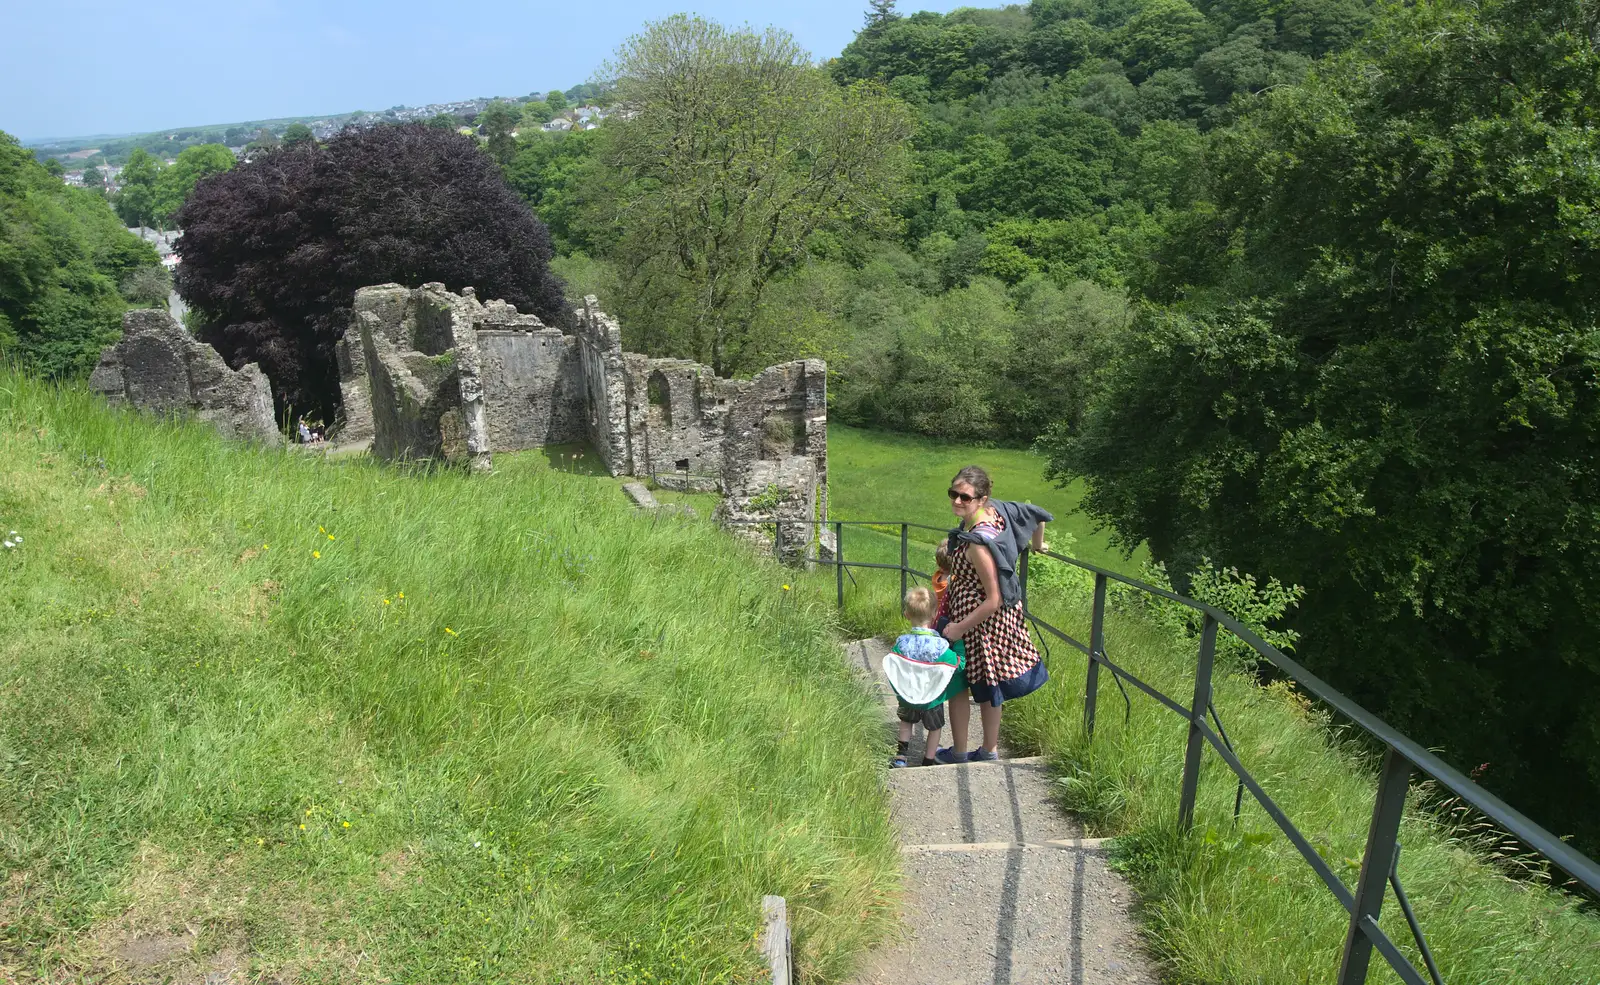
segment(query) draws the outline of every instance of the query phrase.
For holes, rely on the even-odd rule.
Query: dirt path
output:
[[[855,985],[1031,985],[1050,982],[1071,985],[1156,985],[1159,979],[1140,947],[1130,908],[1135,897],[1122,878],[1107,868],[1104,849],[1097,840],[1083,839],[1081,827],[1050,800],[1051,780],[1039,759],[1007,759],[1002,745],[1000,762],[888,770],[893,815],[900,837],[906,881],[906,905],[901,938],[871,956]],[[865,675],[884,702],[888,721],[893,722],[894,700],[877,666],[886,648],[882,641],[866,640],[846,645],[846,658]],[[920,762],[923,738],[919,726],[912,741],[912,762]],[[981,730],[974,710],[972,743],[976,745]]]

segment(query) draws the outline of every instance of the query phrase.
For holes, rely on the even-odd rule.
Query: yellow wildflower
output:
[[[327,537],[328,540],[332,541],[336,539],[334,535],[329,534]]]
[[[457,635],[454,630],[449,627],[445,627],[444,630],[447,634],[454,636]]]
[[[790,591],[792,587],[788,584],[784,584],[781,588],[785,591]]]
[[[404,598],[404,594],[405,593],[401,592],[397,594],[398,599],[402,599]]]
[[[323,526],[319,525],[319,532],[325,534],[326,532],[325,528]]]
[[[346,821],[342,822],[342,826],[347,829],[351,827],[350,822]]]
[[[302,823],[298,825],[299,830],[305,830],[305,825],[306,824]]]
[[[387,598],[382,599],[382,604],[387,605],[391,605],[391,600]]]
[[[269,545],[265,543],[263,543],[262,548],[264,551],[269,549]]]
[[[320,559],[321,556],[320,551],[312,550],[312,554],[314,558]]]

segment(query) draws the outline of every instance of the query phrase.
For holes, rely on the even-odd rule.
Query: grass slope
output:
[[[1117,859],[1143,895],[1143,927],[1171,982],[1198,985],[1281,985],[1332,981],[1348,921],[1343,910],[1247,793],[1240,822],[1233,824],[1234,777],[1216,756],[1206,756],[1193,838],[1175,835],[1186,723],[1133,689],[1128,721],[1116,685],[1102,673],[1097,732],[1091,743],[1081,727],[1085,659],[1062,644],[1050,653],[1051,685],[1006,709],[1007,740],[1020,749],[1047,754],[1061,775],[1060,798],[1100,835],[1116,835]],[[1401,877],[1450,985],[1593,985],[1600,980],[1600,920],[1536,882],[1509,880],[1470,835],[1414,800],[1402,831]],[[1330,720],[1288,687],[1263,688],[1233,666],[1217,677],[1214,703],[1244,762],[1346,880],[1354,883],[1376,787],[1374,763],[1358,746],[1342,741]],[[1067,512],[1078,492],[1049,489],[1038,479],[1043,463],[1025,453],[949,445],[933,447],[920,439],[830,427],[830,496],[835,515],[874,520],[914,520],[942,525],[946,483],[960,465],[976,462],[991,469],[999,496],[1034,500],[1057,512],[1078,542],[1068,553],[1121,570],[1137,570],[1138,559],[1124,561]],[[1196,644],[1168,612],[1115,596],[1106,631],[1110,658],[1186,704],[1192,691]],[[1074,568],[1037,560],[1030,598],[1035,611],[1078,638],[1087,639],[1092,587]],[[846,619],[858,632],[889,633],[899,629],[897,572],[856,570],[846,580]],[[898,561],[898,536],[846,531],[846,558]],[[1382,926],[1417,961],[1408,930],[1391,896],[1383,912]],[[1375,956],[1370,982],[1391,984],[1399,979]],[[912,564],[932,566],[930,544],[913,545]],[[832,576],[805,586],[833,595]]]
[[[0,374],[0,526],[24,536],[0,560],[0,978],[92,979],[132,962],[135,980],[188,980],[231,969],[301,981],[742,981],[760,978],[755,936],[762,893],[786,895],[809,980],[828,980],[892,921],[895,854],[881,786],[881,720],[835,656],[831,605],[782,590],[784,571],[744,557],[709,525],[634,517],[611,482],[567,474],[522,455],[491,477],[420,473],[224,444],[202,426],[152,422],[16,375]]]

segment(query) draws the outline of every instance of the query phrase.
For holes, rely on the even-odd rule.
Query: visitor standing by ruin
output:
[[[1025,696],[1047,682],[1048,673],[1026,627],[1017,567],[1023,549],[1044,550],[1043,527],[1054,516],[1033,504],[991,500],[992,482],[985,469],[970,465],[956,474],[948,491],[951,509],[961,524],[947,539],[951,568],[948,596],[949,624],[942,630],[947,639],[965,641],[967,661],[966,676],[972,701],[979,705],[983,731],[982,746],[967,753],[970,706],[961,694],[948,702],[952,746],[938,751],[935,758],[943,764],[997,759],[1003,702]]]

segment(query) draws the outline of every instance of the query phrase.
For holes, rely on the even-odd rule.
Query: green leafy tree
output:
[[[431,128],[449,130],[455,130],[460,125],[458,120],[452,115],[446,112],[441,112],[428,119],[425,124]]]
[[[84,187],[104,193],[105,180],[103,173],[98,167],[90,166],[83,171],[83,181]]]
[[[577,250],[594,251],[601,245],[592,237],[584,222],[583,207],[584,178],[591,162],[599,131],[543,132],[535,128],[519,140],[517,153],[504,171],[507,183],[521,195],[548,227],[557,252],[564,254]]]
[[[503,166],[508,165],[517,152],[516,142],[511,133],[517,127],[520,117],[520,111],[511,104],[497,99],[487,105],[478,117],[479,136],[485,140],[485,150],[495,161]]]
[[[116,212],[129,227],[153,225],[156,202],[156,188],[160,165],[147,151],[140,147],[133,150],[119,177],[120,190],[115,200]]]
[[[247,146],[247,150],[258,152],[271,152],[280,148],[281,144],[279,138],[269,129],[264,127],[259,129],[256,135]]]
[[[602,127],[591,222],[617,232],[612,254],[626,281],[625,323],[635,325],[634,345],[708,361],[719,374],[747,369],[743,348],[766,287],[775,276],[803,261],[808,237],[825,227],[872,224],[886,218],[912,125],[905,107],[870,84],[839,87],[811,66],[809,56],[783,31],[730,30],[698,18],[678,16],[656,23],[622,45],[609,69],[618,100],[635,111]]]
[[[292,147],[304,143],[313,142],[315,138],[311,128],[300,121],[289,125],[285,130],[282,141],[283,147]]]
[[[535,98],[522,105],[518,127],[523,136],[538,130],[553,117],[554,113],[547,102]]]
[[[559,90],[552,90],[545,96],[545,101],[553,113],[560,113],[567,109],[568,105],[568,101],[564,93]]]
[[[1600,847],[1600,825],[1587,806],[1600,798],[1600,547],[1600,337],[1600,247],[1592,234],[1600,208],[1599,57],[1594,8],[1577,0],[1486,0],[1389,8],[1359,55],[1329,62],[1302,86],[1273,90],[1213,141],[1208,194],[1177,226],[1151,289],[1171,306],[1148,310],[1079,424],[1062,426],[1048,441],[1055,476],[1089,480],[1084,506],[1130,545],[1144,541],[1176,571],[1191,570],[1202,555],[1308,589],[1295,624],[1307,662],[1369,707],[1465,766],[1491,763],[1484,780],[1554,829]]]
[[[1145,0],[1139,11],[1122,30],[1123,57],[1137,77],[1143,78],[1160,69],[1185,67],[1191,64],[1197,53],[1205,49],[1209,36],[1209,27],[1204,14],[1185,0]]]
[[[173,163],[160,171],[155,186],[152,214],[154,223],[164,228],[169,225],[173,215],[189,197],[198,182],[207,176],[229,170],[235,165],[234,155],[223,144],[205,144],[185,149],[180,153]]]
[[[172,291],[172,277],[164,266],[158,264],[138,268],[124,277],[119,286],[123,297],[132,305],[144,307],[165,307]]]
[[[45,171],[53,177],[60,178],[65,174],[65,166],[57,159],[52,157],[47,159],[44,163]]]
[[[43,374],[61,378],[80,377],[92,369],[103,347],[116,339],[126,305],[116,287],[128,274],[160,264],[154,248],[128,232],[103,197],[90,190],[69,187],[53,176],[9,135],[0,131],[0,355],[14,359]]]

